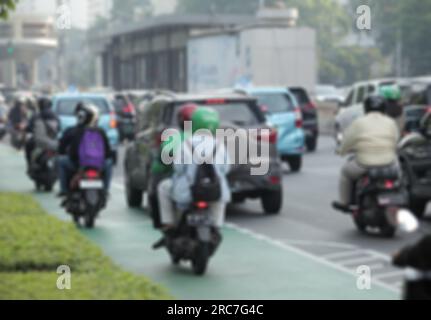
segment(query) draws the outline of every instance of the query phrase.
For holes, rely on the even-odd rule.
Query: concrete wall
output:
[[[257,26],[252,28],[211,35],[199,36],[188,41],[188,68],[189,72],[188,87],[190,91],[198,91],[239,86],[255,85],[260,86],[264,85],[281,86],[302,86],[313,92],[317,79],[316,35],[314,30],[307,28],[290,28]]]

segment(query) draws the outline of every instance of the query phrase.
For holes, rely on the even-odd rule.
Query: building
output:
[[[90,26],[94,24],[96,22],[99,17],[105,18],[109,18],[111,9],[112,7],[112,0],[87,0],[87,25]]]
[[[163,15],[150,18],[118,30],[112,31],[108,34],[92,35],[90,42],[94,51],[99,55],[99,78],[101,83],[95,84],[120,89],[143,88],[147,89],[158,88],[170,89],[177,91],[186,91],[188,82],[187,65],[187,48],[189,39],[196,34],[211,30],[217,31],[255,22],[256,18],[252,16],[234,15]]]

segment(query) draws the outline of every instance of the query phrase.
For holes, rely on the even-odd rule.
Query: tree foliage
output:
[[[369,5],[372,11],[372,34],[376,39],[379,46],[385,55],[395,55],[398,48],[402,47],[403,67],[406,72],[405,76],[413,76],[431,72],[431,43],[429,39],[428,31],[431,24],[431,0],[414,0],[404,1],[382,0],[354,0],[351,5],[354,7],[360,4],[364,4]]]
[[[148,16],[152,14],[153,9],[152,5],[151,0],[113,0],[111,14],[111,18],[115,21],[129,22],[134,20],[134,18],[138,12],[142,16]]]
[[[0,0],[0,19],[5,20],[9,17],[9,15],[10,11],[14,11],[19,0]]]

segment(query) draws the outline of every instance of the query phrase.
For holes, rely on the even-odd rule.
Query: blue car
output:
[[[248,94],[256,98],[261,109],[265,114],[268,122],[276,128],[278,132],[278,142],[277,147],[281,158],[289,164],[290,168],[293,172],[300,172],[302,165],[302,157],[305,150],[305,134],[303,128],[303,124],[301,110],[293,94],[287,88],[267,87],[255,87],[243,90]]]
[[[100,94],[88,94],[75,93],[71,94],[60,94],[53,97],[53,111],[57,114],[60,119],[61,127],[61,136],[66,129],[76,125],[77,121],[76,117],[74,113],[76,107],[79,102],[87,102],[96,106],[99,110],[99,127],[105,131],[109,140],[111,147],[114,152],[114,159],[116,163],[119,143],[119,134],[117,128],[117,121],[114,108],[106,97]]]

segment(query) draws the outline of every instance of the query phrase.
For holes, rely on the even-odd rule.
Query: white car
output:
[[[341,144],[345,130],[358,118],[364,115],[364,108],[363,103],[367,97],[373,94],[377,94],[381,87],[391,85],[397,84],[401,86],[401,88],[407,86],[407,81],[402,79],[390,78],[386,79],[380,79],[363,82],[359,82],[353,85],[348,94],[345,102],[341,104],[335,119],[335,137],[337,144]]]

